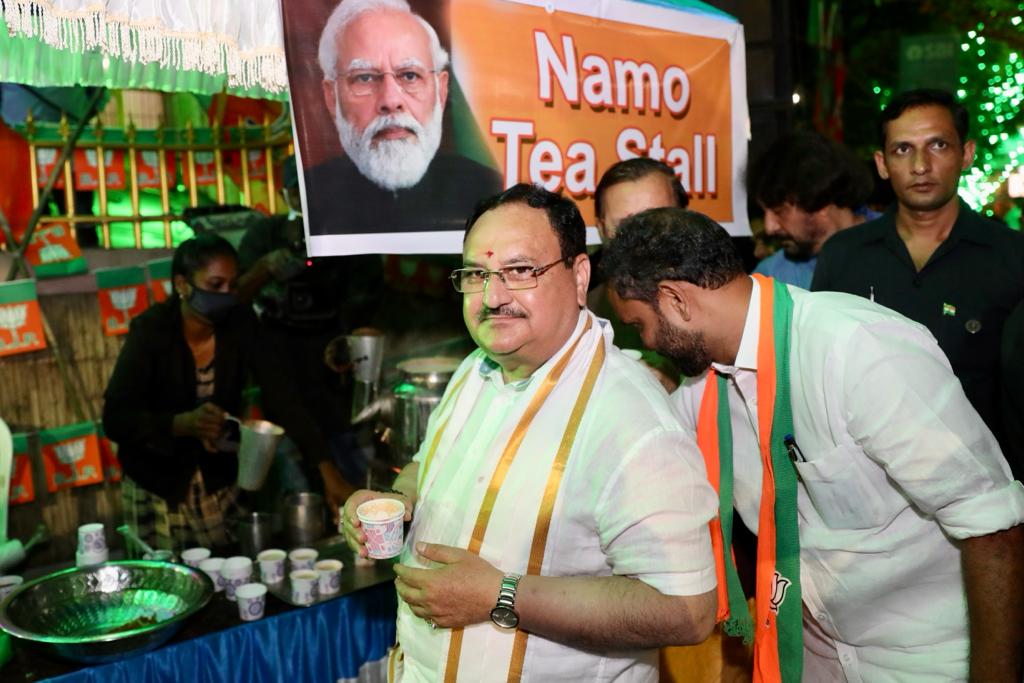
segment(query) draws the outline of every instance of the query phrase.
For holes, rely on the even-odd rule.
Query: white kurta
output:
[[[669,595],[699,595],[715,588],[716,581],[707,523],[717,512],[717,499],[708,482],[696,444],[680,427],[663,390],[646,369],[611,345],[611,326],[584,311],[572,339],[581,333],[588,317],[595,324],[584,340],[605,346],[607,356],[577,434],[556,501],[541,573],[548,576],[631,576]],[[466,359],[450,384],[449,393],[465,373],[470,373],[454,407],[434,412],[419,459],[420,464],[438,426],[438,412],[453,416],[424,481],[401,562],[422,567],[412,550],[418,540],[466,548],[493,470],[517,422],[563,348],[528,380],[505,385],[499,368],[478,350]],[[563,434],[564,420],[579,394],[573,373],[585,372],[592,354],[581,346],[535,419],[500,490],[480,555],[504,572],[525,572],[534,524],[552,457]],[[531,634],[528,641],[522,681],[657,681],[657,650],[587,653]],[[432,630],[400,601],[397,634],[405,656],[403,681],[434,681],[443,679],[451,631]],[[465,629],[458,681],[506,681],[513,632],[502,630],[488,622]]]
[[[1024,487],[1013,480],[995,439],[968,402],[946,359],[926,328],[863,298],[837,293],[811,293],[789,286],[794,303],[791,342],[791,398],[795,438],[807,462],[797,464],[802,586],[805,616],[805,680],[888,682],[966,680],[968,645],[967,613],[958,548],[951,541],[1006,529],[1024,521]],[[759,332],[759,284],[755,282],[735,367],[715,367],[729,376],[729,400],[733,428],[735,471],[735,506],[750,530],[757,531],[762,469],[757,443],[756,351]],[[686,426],[695,430],[704,381],[702,377],[687,381],[672,397]]]

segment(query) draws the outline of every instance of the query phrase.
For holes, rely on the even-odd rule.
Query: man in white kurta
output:
[[[583,222],[570,201],[530,186],[515,186],[470,221],[464,253],[467,273],[454,275],[464,295],[467,326],[480,347],[461,364],[432,418],[422,448],[394,485],[415,506],[406,544],[397,567],[399,596],[398,637],[403,659],[396,667],[403,681],[657,681],[657,646],[701,641],[713,626],[715,573],[707,524],[718,508],[695,444],[675,418],[663,389],[642,365],[613,347],[610,326],[583,308],[589,267],[583,248]],[[501,628],[487,618],[498,594],[502,574],[522,575],[516,598],[519,628]],[[362,541],[349,510],[373,493],[358,492],[346,510],[346,534],[357,549]],[[565,225],[567,213],[572,214],[569,250],[554,225]]]
[[[862,298],[789,287],[792,309],[789,382],[794,433],[799,449],[795,454],[804,627],[804,681],[946,681],[967,679],[969,650],[995,645],[986,658],[1005,656],[1007,664],[999,673],[1011,680],[1020,661],[1011,644],[1020,630],[1020,585],[1021,568],[1019,547],[1024,516],[1024,487],[1013,478],[993,436],[970,405],[945,356],[924,327]],[[735,507],[750,530],[757,532],[763,472],[758,444],[757,381],[760,301],[772,291],[739,272],[715,289],[680,283],[682,275],[701,280],[700,255],[693,247],[671,248],[680,230],[704,231],[692,215],[641,215],[619,233],[624,239],[612,248],[611,278],[623,284],[612,301],[625,319],[643,328],[645,341],[671,356],[683,356],[727,377],[733,441]],[[687,302],[688,318],[684,323],[666,289],[656,308],[642,301],[644,285],[628,277],[629,260],[615,257],[638,244],[660,252],[672,264],[661,271],[646,258],[646,279],[658,287],[670,286]],[[685,382],[672,397],[686,426],[696,432],[706,372]],[[972,618],[999,625],[1003,632],[971,644],[968,611]],[[700,344],[679,344],[683,330],[703,336]],[[964,567],[980,561],[978,575],[966,581]],[[1011,651],[999,651],[998,640],[1006,635]],[[969,606],[972,591],[984,594]],[[1005,595],[1005,614],[996,597]]]

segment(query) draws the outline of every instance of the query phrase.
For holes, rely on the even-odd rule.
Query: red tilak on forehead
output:
[[[489,250],[485,252],[487,257],[489,258],[493,256],[494,254],[494,252]]]

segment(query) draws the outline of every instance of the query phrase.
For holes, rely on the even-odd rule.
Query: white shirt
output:
[[[698,595],[714,589],[716,580],[707,522],[717,514],[717,497],[708,483],[702,459],[691,437],[682,429],[661,386],[640,363],[625,356],[611,344],[611,326],[600,319],[607,356],[574,442],[553,515],[542,572],[546,576],[632,576],[668,595]],[[551,360],[523,382],[506,384],[499,369],[478,350],[465,361],[456,378],[469,363],[483,378],[478,391],[463,390],[458,399],[472,410],[445,458],[439,452],[431,466],[433,483],[418,502],[402,562],[418,566],[418,558],[411,550],[419,540],[465,548],[495,464],[530,396],[532,383],[539,383],[550,369]],[[657,681],[657,650],[599,653],[585,652],[530,634],[522,681]],[[448,649],[449,630],[432,630],[399,601],[398,634],[405,658],[403,681],[440,681]],[[499,498],[479,555],[500,569],[513,572],[513,563],[530,552],[509,542],[510,529],[534,524],[536,506],[523,505],[510,514]],[[463,644],[459,680],[506,681],[507,662],[489,662],[486,645],[474,650]],[[540,442],[556,448],[562,436],[561,427],[544,432],[546,407],[534,419]],[[488,623],[467,627],[483,638],[504,639],[515,635]],[[529,458],[543,449],[531,448],[529,435],[515,459]],[[534,474],[542,488],[549,471],[547,463]],[[512,470],[501,491],[517,484]],[[554,390],[548,401],[572,400]],[[425,448],[416,456],[423,467]]]
[[[805,671],[828,665],[820,659],[834,658],[848,681],[945,681],[966,679],[968,647],[967,613],[959,551],[952,541],[1007,529],[1024,521],[1024,487],[1014,480],[995,440],[967,400],[946,359],[926,328],[863,298],[831,292],[811,293],[789,286],[794,303],[790,363],[794,436],[807,462],[796,462],[804,611],[818,623],[805,625]],[[757,443],[757,400],[756,383],[760,288],[755,280],[735,367],[714,366],[731,377],[728,390],[734,438],[735,506],[748,528],[757,531],[762,469]],[[704,376],[686,381],[672,397],[685,424],[694,431],[704,383]],[[822,649],[817,625],[835,650]]]

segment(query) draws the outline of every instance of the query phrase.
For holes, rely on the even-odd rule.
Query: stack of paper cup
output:
[[[284,550],[278,549],[268,549],[261,552],[257,555],[257,562],[259,563],[261,580],[265,584],[275,584],[280,582],[284,579],[285,573],[285,562],[286,554]]]
[[[375,559],[388,559],[400,554],[404,541],[404,524],[405,506],[400,500],[389,498],[376,498],[358,505],[356,512],[366,537],[366,546],[369,557]]]
[[[236,601],[236,591],[239,586],[250,582],[252,567],[252,560],[244,556],[234,556],[225,560],[221,569],[221,575],[224,579],[226,596],[232,601]]]
[[[215,592],[219,592],[225,589],[225,583],[221,573],[222,567],[225,561],[223,558],[211,558],[200,561],[198,568],[209,576],[214,585]]]
[[[247,583],[238,587],[235,592],[238,604],[240,617],[245,621],[254,621],[262,618],[264,614],[267,587],[260,583]]]
[[[78,527],[78,546],[76,554],[76,566],[80,567],[97,565],[107,561],[109,554],[105,538],[104,527],[103,523],[88,523]]]
[[[338,593],[340,589],[340,580],[343,563],[335,559],[326,559],[315,562],[314,569],[318,574],[318,582],[317,584],[318,592],[321,597]]]

